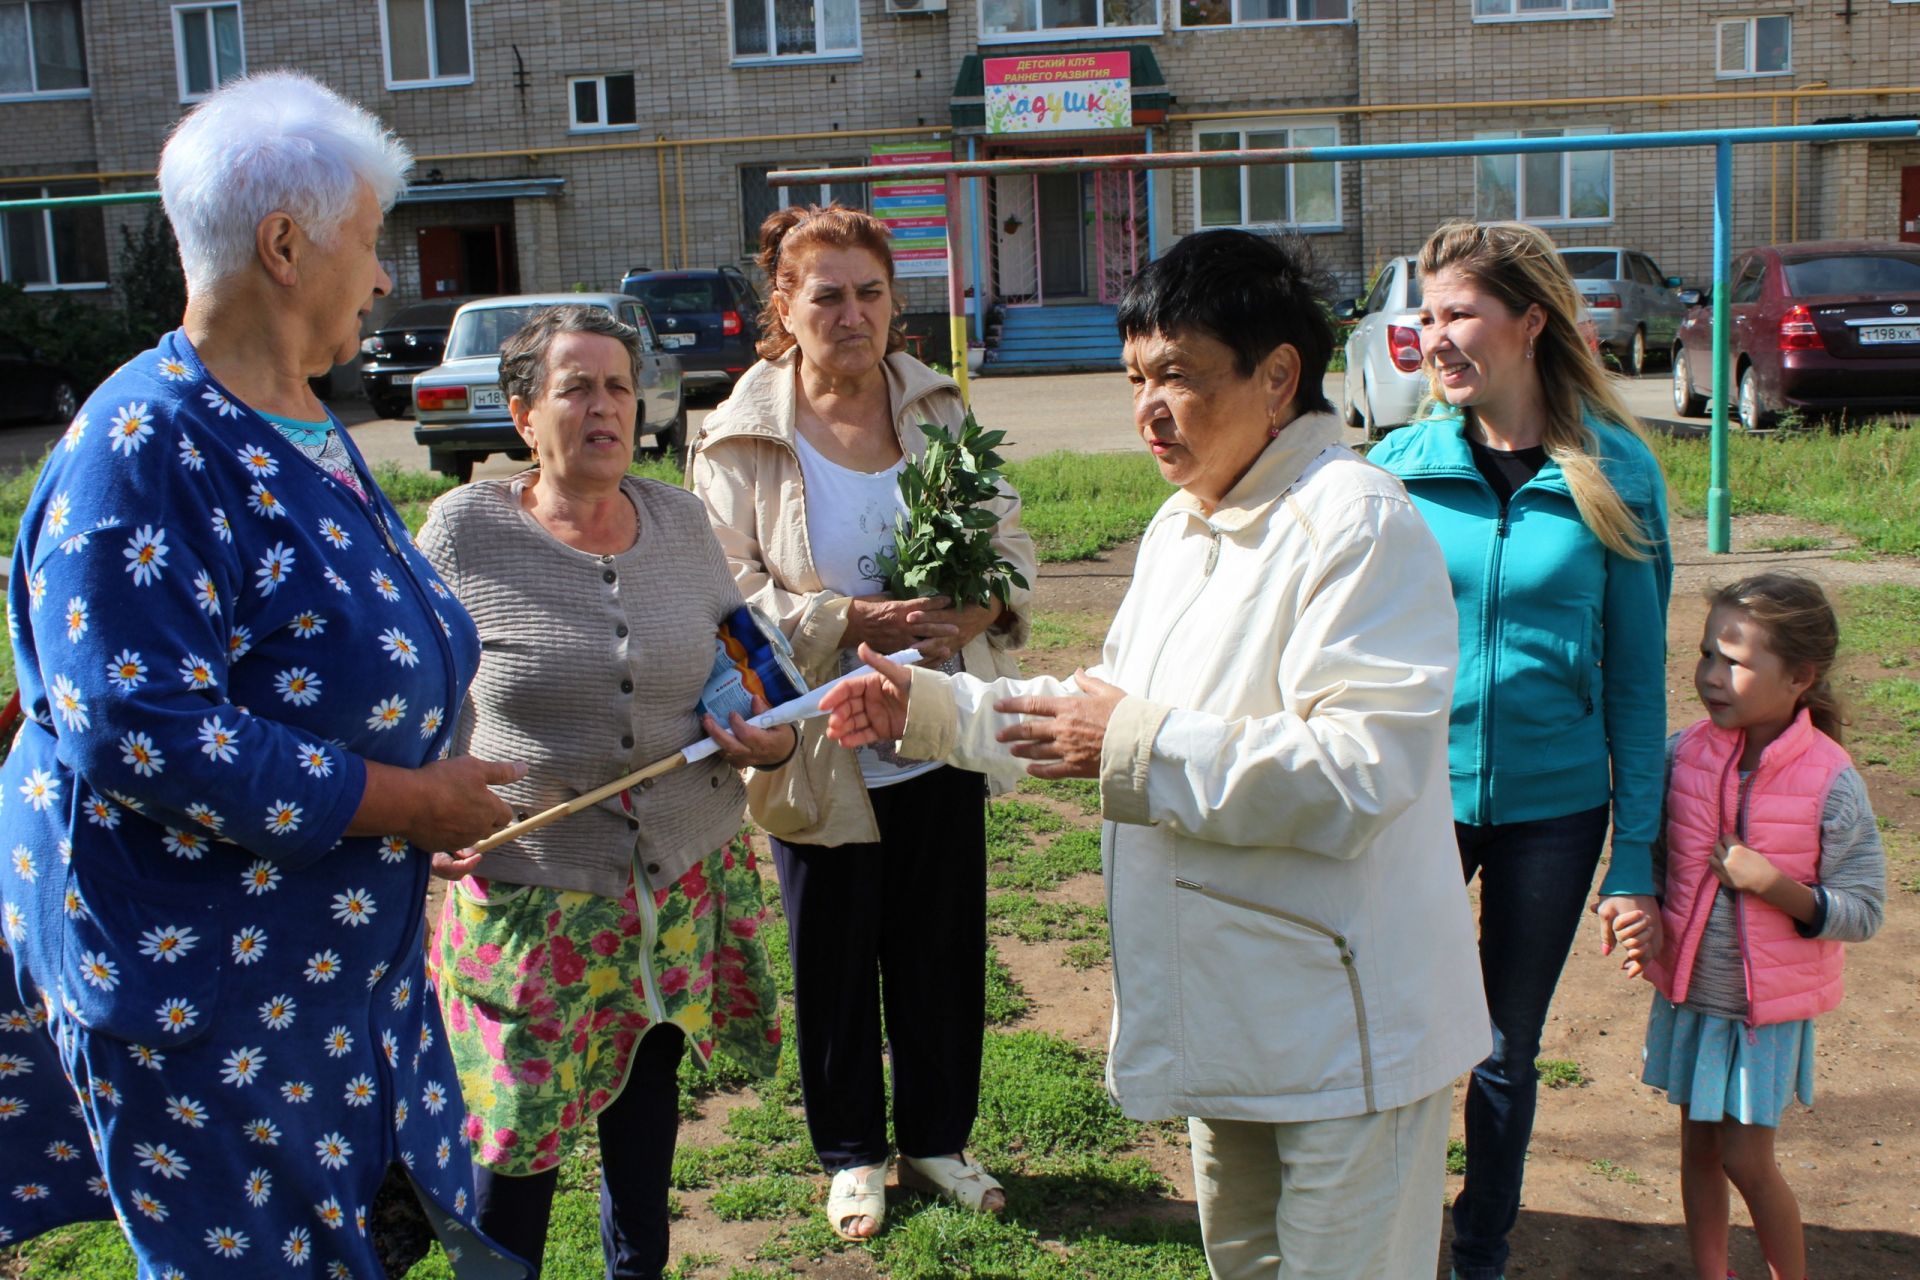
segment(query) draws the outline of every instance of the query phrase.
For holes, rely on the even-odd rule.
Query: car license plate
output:
[[[475,408],[505,408],[505,393],[497,387],[474,387],[472,391],[472,403]]]
[[[403,387],[410,386],[413,382],[416,376],[414,373],[399,373],[392,376],[392,385],[395,387]]]
[[[661,334],[661,341],[663,346],[669,348],[679,348],[694,345],[697,336],[689,334]]]
[[[1920,343],[1920,324],[1892,324],[1888,325],[1866,326],[1859,329],[1859,340],[1862,345],[1905,343]]]

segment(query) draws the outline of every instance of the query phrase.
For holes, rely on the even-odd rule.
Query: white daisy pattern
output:
[[[108,662],[106,670],[109,681],[120,693],[132,693],[148,680],[148,669],[139,652],[123,648]]]
[[[262,595],[269,596],[275,593],[291,573],[295,562],[295,551],[284,543],[277,543],[260,558],[259,565],[255,572],[256,588]]]
[[[383,649],[391,660],[405,667],[412,667],[417,665],[420,659],[419,653],[410,638],[397,628],[389,628],[380,635],[380,641]]]
[[[135,585],[146,586],[159,581],[164,575],[168,553],[165,528],[152,525],[142,525],[129,539],[124,552],[127,572],[131,574]]]
[[[152,419],[147,402],[123,404],[116,411],[110,421],[110,440],[112,451],[132,458],[153,434]]]
[[[15,741],[0,782],[0,993],[14,989],[13,953],[27,944],[65,954],[49,1004],[0,999],[0,1133],[16,1167],[0,1190],[0,1245],[22,1238],[21,1224],[117,1212],[141,1275],[199,1278],[201,1272],[379,1274],[366,1207],[388,1157],[403,1159],[432,1198],[440,1228],[471,1214],[471,1169],[455,1069],[414,934],[424,860],[403,836],[345,836],[364,759],[415,769],[437,757],[479,658],[473,625],[428,569],[383,494],[293,457],[314,442],[277,428],[215,384],[177,333],[115,373],[91,398],[92,428],[78,415],[43,467],[17,534],[18,586],[8,605],[10,638],[22,653],[21,696],[40,727]],[[354,441],[336,431],[328,448],[360,465]]]

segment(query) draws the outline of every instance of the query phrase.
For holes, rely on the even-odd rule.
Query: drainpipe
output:
[[[1790,212],[1790,240],[1799,240],[1799,191],[1800,147],[1795,144],[1791,153]],[[1796,126],[1800,123],[1801,96],[1810,91],[1828,88],[1828,81],[1822,80],[1797,88],[1794,92],[1791,123]]]
[[[985,297],[983,286],[981,178],[969,178],[969,213],[971,248],[971,282],[974,300],[973,330],[975,338],[984,343],[985,335]],[[976,158],[976,139],[970,135],[967,139],[967,158],[970,162]],[[951,221],[952,210],[948,210]]]

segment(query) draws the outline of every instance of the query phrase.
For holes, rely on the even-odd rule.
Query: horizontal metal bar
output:
[[[159,191],[139,191],[80,196],[54,197],[0,201],[0,211],[50,209],[155,202],[160,199]]]
[[[1425,142],[1272,149],[1031,158],[775,171],[766,180],[774,187],[845,181],[895,181],[1022,174],[1101,171],[1115,169],[1165,169],[1593,151],[1608,151],[1773,143],[1899,139],[1920,136],[1920,120],[1863,123],[1524,138],[1491,138]]]

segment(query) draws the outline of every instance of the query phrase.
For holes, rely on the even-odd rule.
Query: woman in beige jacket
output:
[[[830,743],[815,723],[786,767],[757,773],[748,782],[751,814],[773,838],[794,972],[797,1044],[810,1136],[833,1181],[826,1215],[843,1238],[865,1239],[882,1228],[889,1146],[881,1053],[882,984],[901,1179],[974,1209],[997,1211],[1005,1205],[999,1184],[963,1154],[977,1108],[984,998],[985,904],[984,779],[976,773],[902,757],[885,744],[854,751]],[[884,227],[867,214],[834,207],[782,210],[763,225],[761,263],[772,286],[757,363],[705,423],[693,447],[692,476],[744,597],[780,622],[810,683],[848,669],[861,642],[884,652],[914,645],[946,670],[993,678],[1016,670],[1007,652],[1025,641],[1027,591],[1015,590],[1006,603],[954,609],[944,597],[896,600],[885,595],[879,561],[901,507],[896,480],[906,458],[924,450],[923,421],[957,429],[965,411],[954,383],[905,354],[893,329],[893,265]],[[1029,581],[1036,572],[1031,541],[1019,526],[1019,499],[1009,491],[997,503],[996,548]]]

